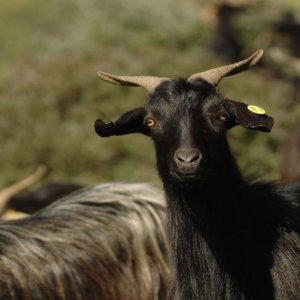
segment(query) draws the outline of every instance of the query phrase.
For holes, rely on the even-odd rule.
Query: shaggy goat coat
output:
[[[165,205],[162,195],[159,191],[146,184],[131,184],[116,183],[112,184],[103,184],[90,189],[85,189],[58,201],[37,213],[24,219],[0,223],[0,299],[11,300],[66,300],[112,300],[165,299],[169,276],[168,250],[166,233],[164,225]]]

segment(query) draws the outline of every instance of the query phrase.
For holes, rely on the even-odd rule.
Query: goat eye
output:
[[[147,127],[149,127],[150,128],[155,126],[156,122],[155,123],[154,119],[150,118],[147,118],[145,124],[146,122]]]
[[[219,120],[223,122],[224,122],[228,120],[228,117],[224,115],[223,116],[222,114],[218,116],[218,120]]]

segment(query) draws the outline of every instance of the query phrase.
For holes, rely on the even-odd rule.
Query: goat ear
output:
[[[141,133],[149,136],[149,130],[144,124],[144,120],[145,112],[144,108],[137,108],[123,114],[116,122],[104,122],[103,120],[99,119],[95,121],[95,130],[98,135],[102,137],[107,137],[115,135],[117,136],[124,135],[132,133]]]
[[[265,113],[264,109],[253,105],[247,105],[247,104],[226,99],[226,105],[229,113],[235,120],[235,125],[239,124],[247,128],[252,129],[259,130],[265,132],[270,132],[272,128],[274,123],[274,119],[270,116]]]

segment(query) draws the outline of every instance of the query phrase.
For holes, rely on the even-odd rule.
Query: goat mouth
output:
[[[200,179],[200,174],[195,172],[185,172],[175,171],[171,171],[170,173],[173,177],[182,182],[191,182],[196,181]]]

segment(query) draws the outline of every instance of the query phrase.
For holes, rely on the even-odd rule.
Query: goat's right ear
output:
[[[116,136],[124,135],[132,133],[141,133],[146,135],[150,135],[149,129],[144,124],[145,111],[143,107],[137,108],[127,112],[120,116],[120,118],[115,122],[105,122],[99,118],[95,122],[95,130],[98,135],[102,137],[107,137],[115,135]]]

